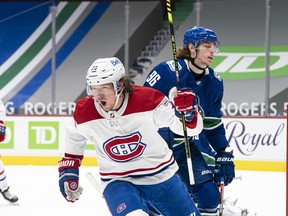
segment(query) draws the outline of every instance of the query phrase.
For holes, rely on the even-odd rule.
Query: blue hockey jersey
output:
[[[216,151],[225,148],[228,144],[225,133],[225,129],[222,120],[222,114],[221,110],[223,94],[224,91],[223,82],[219,75],[215,72],[212,68],[208,67],[205,69],[204,76],[197,80],[194,77],[188,66],[188,61],[185,59],[178,59],[179,72],[179,76],[181,88],[188,88],[192,89],[195,94],[199,97],[199,104],[203,111],[204,115],[204,128],[202,132],[202,136],[204,134],[212,147]],[[174,60],[168,60],[170,61],[163,62],[154,67],[147,77],[144,86],[148,86],[159,90],[167,96],[169,96],[169,93],[172,88],[177,86],[175,68],[174,64]]]

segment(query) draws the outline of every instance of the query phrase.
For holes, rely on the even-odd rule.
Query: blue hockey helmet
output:
[[[183,46],[185,47],[190,43],[192,43],[195,48],[197,48],[201,42],[207,41],[212,42],[214,42],[216,47],[219,49],[219,42],[218,42],[216,34],[210,29],[209,29],[202,27],[194,26],[186,31],[185,35],[184,33]]]

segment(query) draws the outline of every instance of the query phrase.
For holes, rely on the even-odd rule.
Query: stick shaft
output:
[[[166,0],[167,12],[170,29],[171,42],[172,46],[172,50],[175,67],[175,72],[176,76],[177,86],[176,86],[178,91],[181,89],[181,85],[179,75],[179,69],[177,57],[176,43],[174,31],[173,18],[170,0]],[[187,162],[189,177],[190,185],[194,185],[195,183],[194,177],[192,164],[191,159],[191,153],[189,143],[185,118],[185,113],[183,112],[181,113],[183,129],[184,139],[185,150],[186,154]]]
[[[95,188],[98,193],[102,196],[103,192],[103,190],[100,184],[96,179],[92,173],[88,172],[87,174],[86,172],[86,177],[90,184]]]
[[[221,181],[220,186],[220,205],[219,212],[219,216],[223,216],[224,204],[224,183],[225,182]]]

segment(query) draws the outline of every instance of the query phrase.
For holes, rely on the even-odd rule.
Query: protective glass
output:
[[[218,41],[214,42],[210,42],[206,41],[208,42],[203,42],[200,44],[202,49],[206,49],[210,51],[214,51],[215,55],[216,54],[220,52],[220,42]],[[199,50],[199,47],[198,48]]]

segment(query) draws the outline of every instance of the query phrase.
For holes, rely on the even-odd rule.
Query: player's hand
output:
[[[175,115],[180,118],[182,118],[182,114],[180,113],[184,113],[185,117],[185,119],[187,122],[191,122],[197,110],[197,98],[191,89],[187,88],[184,88],[179,91],[176,90],[176,88],[171,90],[169,96],[171,101],[172,100],[173,101],[175,108]]]
[[[79,199],[79,198],[83,191],[83,189],[79,184],[79,173],[80,159],[64,158],[62,160],[58,162],[59,180],[59,184],[60,190],[65,199],[69,202],[74,202]]]
[[[214,183],[215,181],[219,186],[224,179],[224,184],[225,186],[232,182],[232,181],[235,176],[235,169],[233,151],[229,152],[224,151],[220,151],[216,154],[215,159],[215,164],[214,179]]]
[[[6,126],[5,126],[3,121],[0,121],[0,142],[3,142],[5,138],[5,134]]]

